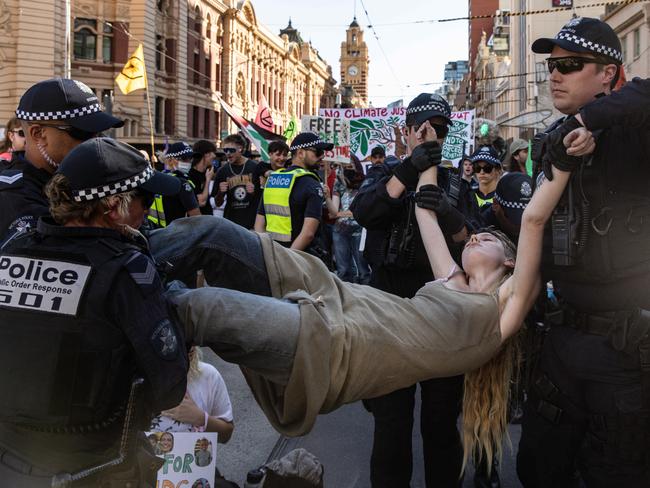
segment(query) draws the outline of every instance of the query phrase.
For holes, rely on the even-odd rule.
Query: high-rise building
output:
[[[346,40],[341,43],[340,70],[341,68],[341,88],[351,87],[359,96],[366,107],[368,103],[368,76],[369,62],[368,49],[363,37],[364,34],[359,25],[355,17],[346,32]]]

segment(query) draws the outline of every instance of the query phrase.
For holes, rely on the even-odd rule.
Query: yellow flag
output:
[[[143,45],[141,43],[128,60],[121,72],[116,78],[115,81],[123,94],[128,94],[133,91],[140,89],[146,88],[146,75],[143,51]]]

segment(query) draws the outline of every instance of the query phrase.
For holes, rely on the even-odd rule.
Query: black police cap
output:
[[[163,155],[167,158],[172,158],[181,160],[186,159],[190,159],[195,153],[191,146],[185,142],[178,142],[170,145]]]
[[[421,124],[434,117],[439,117],[444,118],[448,126],[452,124],[451,117],[451,108],[445,99],[438,94],[422,93],[410,102],[406,110],[406,121],[407,125],[414,125]]]
[[[323,140],[316,134],[312,132],[301,132],[294,138],[292,142],[290,147],[290,151],[294,151],[298,149],[314,148],[324,150],[332,150],[334,145]]]
[[[75,147],[63,160],[57,169],[57,173],[63,174],[69,182],[74,200],[78,202],[95,200],[116,194],[130,191],[136,188],[141,188],[150,193],[165,195],[172,195],[180,192],[180,181],[175,177],[161,173],[153,169],[138,150],[129,145],[110,138],[95,138],[84,142]]]
[[[77,80],[62,78],[53,78],[32,85],[21,97],[15,116],[20,120],[36,122],[51,121],[59,121],[85,132],[98,133],[109,129],[124,126],[124,121],[103,112],[98,98],[88,86]]]
[[[494,198],[502,207],[506,216],[510,222],[516,225],[520,225],[523,212],[530,201],[533,193],[533,185],[532,180],[527,174],[516,172],[510,172],[501,177],[497,185]]]
[[[622,64],[623,58],[620,40],[614,31],[607,23],[595,18],[578,17],[572,19],[566,24],[562,28],[554,38],[540,38],[533,42],[532,47],[533,52],[541,54],[551,53],[554,46],[558,46],[570,52],[587,53],[604,56],[611,59],[614,64]]]
[[[471,162],[474,163],[481,161],[497,166],[501,166],[501,160],[499,159],[499,155],[495,148],[491,146],[482,146],[475,151],[470,158]]]

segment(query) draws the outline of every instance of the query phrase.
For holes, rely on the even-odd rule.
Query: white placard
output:
[[[90,266],[62,261],[55,261],[36,258],[1,255],[0,260],[0,306],[67,315],[76,315],[81,298],[91,270]]]
[[[148,432],[147,436],[155,452],[164,459],[164,463],[158,472],[156,488],[210,488],[214,486],[216,459],[217,433],[197,432]]]

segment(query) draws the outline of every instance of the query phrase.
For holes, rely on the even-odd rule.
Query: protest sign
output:
[[[148,432],[147,436],[155,452],[164,459],[164,463],[158,472],[156,488],[176,488],[180,486],[187,488],[213,488],[215,479],[217,434],[201,432]]]
[[[340,118],[315,116],[303,116],[301,120],[301,124],[304,131],[310,131],[318,134],[321,139],[334,145],[333,151],[326,151],[324,158],[327,161],[346,163],[350,162],[350,124],[349,120]]]
[[[472,153],[473,139],[473,129],[474,109],[468,111],[452,112],[451,117],[453,124],[443,144],[442,159],[452,161],[457,168],[464,152],[468,154]]]

